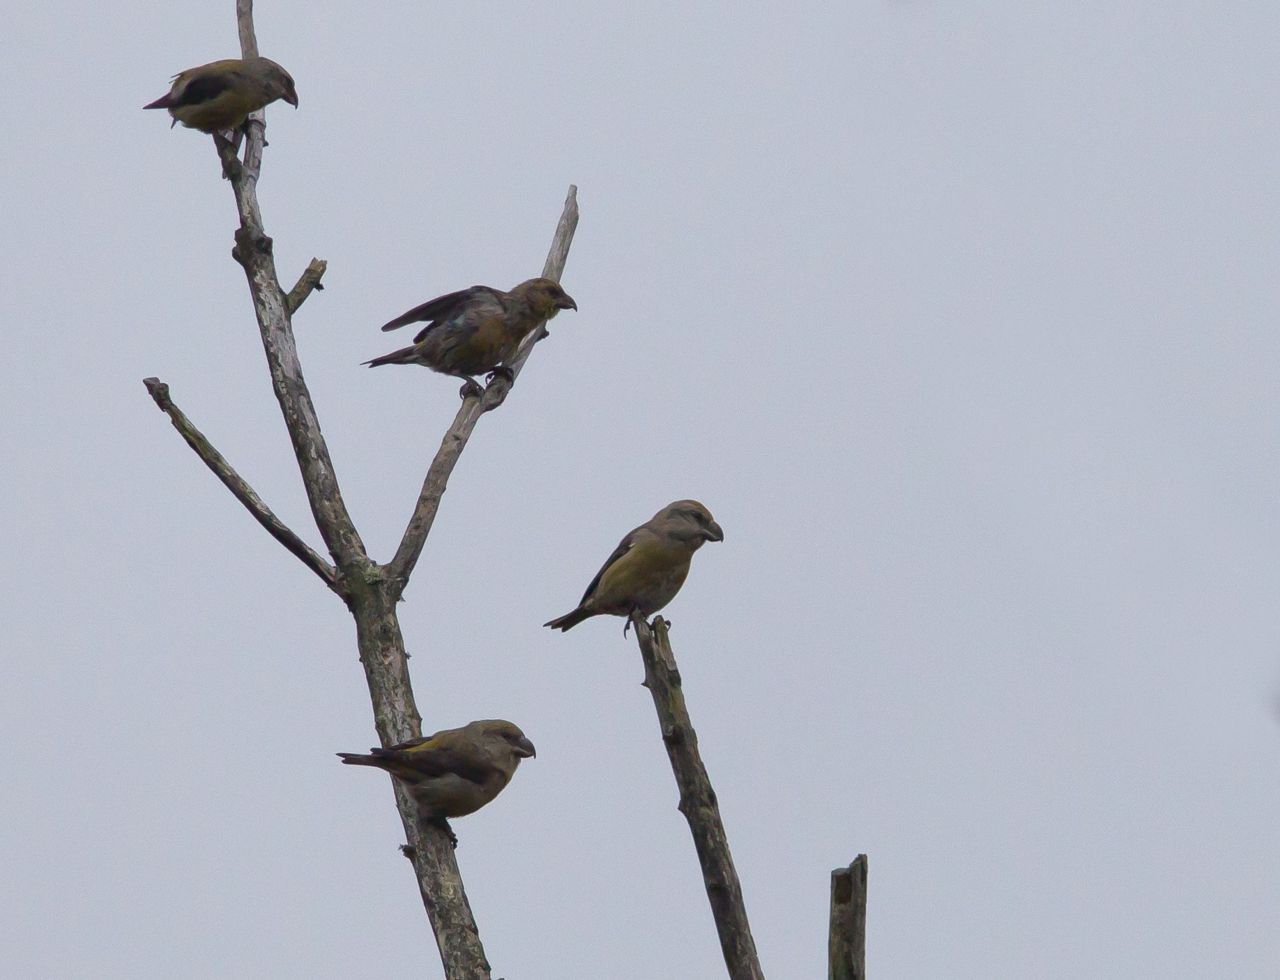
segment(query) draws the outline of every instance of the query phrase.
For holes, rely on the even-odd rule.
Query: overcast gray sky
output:
[[[673,498],[698,496],[725,527],[668,610],[689,702],[721,802],[765,970],[776,980],[824,975],[828,871],[870,853],[869,966],[874,978],[1274,977],[1280,974],[1280,525],[1276,62],[1280,8],[1269,2],[1197,2],[344,4],[259,0],[260,46],[296,76],[302,107],[271,107],[261,200],[283,278],[324,256],[330,274],[295,323],[301,355],[350,507],[375,557],[389,558],[457,398],[457,383],[418,369],[359,367],[391,346],[376,326],[423,299],[477,282],[506,287],[539,271],[569,182],[581,186],[582,220],[564,278],[581,311],[561,315],[502,410],[483,419],[457,470],[402,611],[419,703],[429,728],[499,715],[519,722],[540,749],[494,806],[457,823],[460,863],[495,974],[513,979],[720,977],[718,945],[635,649],[612,619],[555,635],[538,624],[568,609],[621,535]],[[313,576],[257,527],[172,432],[139,383],[153,373],[276,510],[318,547],[266,372],[241,270],[229,257],[236,216],[208,139],[141,110],[181,68],[237,53],[232,2],[11,5],[0,49],[4,98],[5,337],[3,519],[10,542],[0,734],[6,749],[0,938],[7,973],[38,978],[440,976],[385,778],[334,759],[375,741],[349,616]]]

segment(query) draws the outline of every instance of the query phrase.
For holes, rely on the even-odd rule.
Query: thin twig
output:
[[[865,938],[868,860],[866,854],[861,854],[846,868],[837,868],[831,872],[831,895],[829,929],[829,980],[865,980]]]
[[[576,185],[570,185],[562,212],[544,266],[542,276],[559,282],[562,276],[579,219]],[[493,402],[484,407],[484,411],[489,411],[501,404],[514,381],[530,356],[535,345],[550,334],[545,320],[524,339],[509,365],[512,373],[512,381],[488,385],[485,391],[486,400],[493,394]]]
[[[577,185],[570,185],[549,253],[544,264],[543,277],[559,281],[562,276],[579,219],[579,211],[577,201]]]
[[[290,315],[295,314],[311,293],[316,290],[324,290],[321,280],[327,268],[327,262],[317,258],[313,258],[286,297],[287,305]]]
[[[638,612],[630,618],[636,632],[645,668],[645,685],[652,695],[664,742],[680,794],[679,809],[689,823],[730,980],[764,980],[761,969],[715,793],[699,753],[697,736],[687,711],[679,671],[669,642],[668,623],[659,616],[649,625]]]
[[[196,454],[266,530],[273,537],[319,576],[329,588],[340,594],[342,590],[336,570],[276,516],[247,482],[236,471],[171,399],[168,385],[151,376],[143,382],[157,406],[169,416],[174,427]]]
[[[396,595],[402,593],[421,554],[452,472],[480,417],[502,403],[531,353],[533,344],[546,333],[545,324],[534,331],[510,363],[512,382],[499,377],[490,382],[481,396],[470,396],[464,399],[429,468],[413,512],[393,559],[385,567]],[[579,216],[575,185],[570,185],[564,206],[542,274],[559,282],[563,273]]]

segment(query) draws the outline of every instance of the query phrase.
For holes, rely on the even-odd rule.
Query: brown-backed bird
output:
[[[411,323],[424,321],[428,323],[415,337],[412,345],[366,362],[370,367],[388,364],[420,364],[440,373],[464,379],[462,397],[478,394],[480,389],[473,377],[485,373],[511,375],[507,364],[528,335],[563,309],[577,309],[576,302],[554,280],[539,277],[522,282],[507,292],[480,285],[438,297],[412,309],[382,326],[382,331],[389,331]]]
[[[577,609],[543,625],[566,631],[589,617],[602,614],[629,616],[635,611],[646,618],[664,607],[679,591],[688,573],[693,553],[707,541],[723,541],[723,531],[704,505],[694,500],[679,500],[665,507],[651,519],[626,535],[588,586]]]
[[[267,58],[257,57],[248,59],[225,59],[185,70],[174,77],[170,91],[164,96],[146,105],[143,109],[167,109],[175,122],[210,134],[239,128],[249,114],[281,98],[297,108],[298,98],[293,79],[281,66]]]
[[[473,813],[494,799],[510,781],[521,759],[537,755],[534,746],[517,725],[505,720],[476,720],[460,728],[446,730],[384,748],[372,748],[369,754],[338,753],[344,764],[371,766],[385,770],[406,786],[416,802],[422,819],[442,827],[456,847],[456,839],[446,819]]]

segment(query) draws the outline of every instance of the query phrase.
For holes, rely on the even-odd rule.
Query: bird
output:
[[[565,632],[591,616],[607,614],[629,617],[637,613],[646,618],[660,610],[675,597],[687,576],[693,554],[707,541],[722,541],[725,533],[705,506],[696,500],[686,499],[673,502],[626,535],[588,586],[577,608],[543,625]]]
[[[421,819],[444,830],[455,848],[458,841],[447,819],[471,814],[493,800],[509,783],[521,759],[536,756],[535,746],[513,722],[499,719],[473,721],[460,728],[444,730],[384,748],[372,748],[369,754],[337,753],[344,764],[370,766],[385,770],[404,785],[416,802]]]
[[[240,129],[249,114],[280,98],[297,108],[298,98],[293,78],[277,63],[263,56],[246,59],[225,59],[188,69],[174,76],[169,93],[142,107],[146,109],[168,109],[173,121],[209,134]]]
[[[563,309],[577,310],[577,303],[552,279],[540,277],[527,280],[506,291],[481,285],[440,296],[410,310],[381,326],[385,332],[416,322],[428,323],[415,337],[412,345],[363,363],[371,367],[387,364],[420,364],[440,373],[464,379],[461,396],[478,395],[481,390],[473,376],[485,373],[494,376],[514,377],[507,364],[528,335]]]

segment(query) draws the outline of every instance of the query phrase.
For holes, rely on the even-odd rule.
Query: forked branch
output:
[[[355,619],[357,644],[369,689],[378,736],[384,746],[421,735],[421,720],[414,701],[396,603],[424,545],[449,476],[479,416],[502,403],[510,383],[497,379],[482,396],[465,401],[428,473],[413,516],[390,570],[371,561],[345,506],[335,472],[301,368],[292,331],[291,316],[321,284],[326,263],[314,258],[291,291],[283,291],[275,268],[272,241],[265,233],[256,193],[265,142],[262,111],[251,114],[244,130],[242,157],[237,158],[237,145],[217,136],[214,141],[235,198],[239,222],[233,254],[246,274],[274,391],[283,416],[315,522],[333,559],[328,562],[281,522],[172,401],[165,385],[155,378],[145,380],[149,393],[196,453],[264,527],[343,598]],[[417,808],[400,784],[395,784],[396,800],[408,842],[406,846],[449,980],[485,980],[491,973],[450,843],[441,829],[417,821]],[[543,274],[558,279],[563,270],[577,220],[576,189],[571,187]],[[237,23],[244,58],[258,55],[250,0],[236,0]],[[532,349],[530,342],[511,366],[517,374]]]

